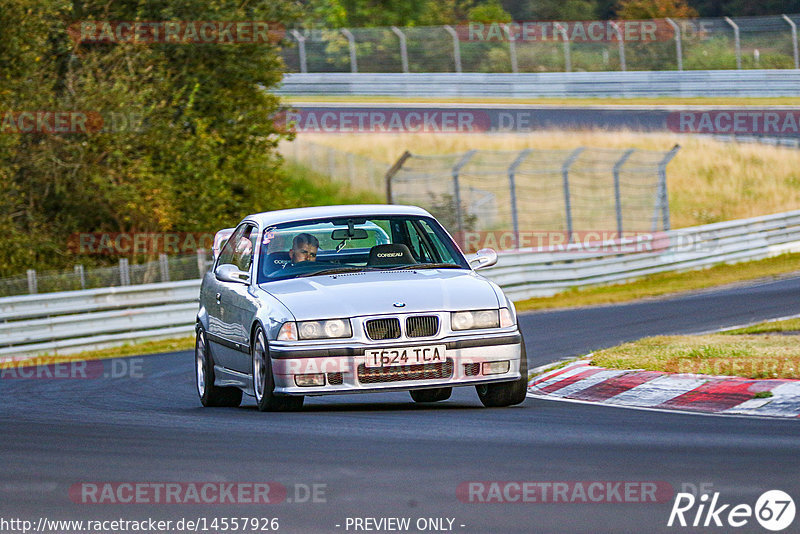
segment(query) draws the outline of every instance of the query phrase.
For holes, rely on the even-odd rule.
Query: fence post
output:
[[[517,170],[526,157],[532,152],[532,149],[523,149],[509,167],[508,172],[511,204],[512,224],[517,246],[519,249],[519,232],[518,211],[516,189],[515,178],[515,174]]]
[[[571,72],[572,68],[571,63],[571,57],[570,44],[568,36],[566,30],[563,25],[559,23],[555,23],[553,28],[557,29],[562,36],[563,40],[563,45],[565,60],[565,72]]]
[[[461,73],[462,69],[459,38],[456,31],[449,25],[446,25],[442,27],[450,34],[453,39],[453,45],[454,61],[455,69],[456,73]]]
[[[391,29],[394,34],[398,36],[400,44],[402,71],[404,73],[409,73],[409,69],[407,47],[406,38],[403,32],[399,28],[395,26],[391,26]]]
[[[161,278],[161,282],[169,282],[170,280],[169,267],[168,256],[162,252],[159,256],[159,263]]]
[[[298,48],[300,68],[300,73],[307,73],[307,60],[305,44],[305,38],[296,30],[291,30],[291,34],[294,36],[298,43]]]
[[[565,212],[567,227],[567,235],[568,239],[567,243],[571,243],[573,235],[573,228],[569,182],[569,170],[572,165],[584,150],[584,147],[579,147],[572,152],[564,162],[562,165],[562,181],[565,206]]]
[[[122,258],[119,260],[120,282],[121,286],[126,286],[130,285],[130,281],[129,260],[126,258]]]
[[[86,289],[85,277],[85,273],[83,265],[79,264],[74,266],[74,271],[80,282],[81,289]]]
[[[387,204],[393,204],[392,185],[392,180],[395,174],[400,170],[407,159],[412,155],[409,151],[405,151],[389,169],[386,173],[385,176],[386,198]]]
[[[201,248],[196,251],[198,272],[200,278],[204,278],[203,277],[206,271],[206,250]]]
[[[620,62],[621,71],[626,71],[626,62],[624,42],[623,35],[617,23],[613,21],[609,21],[609,25],[614,29],[618,37],[618,48],[619,52]]]
[[[518,64],[515,41],[515,37],[511,35],[511,32],[508,24],[503,24],[504,29],[508,40],[509,46],[509,52],[511,64],[512,73],[518,73]]]
[[[28,288],[29,294],[36,294],[38,291],[38,283],[36,273],[36,271],[32,269],[27,269],[27,276]]]
[[[454,199],[456,207],[456,223],[459,240],[463,239],[463,221],[461,201],[461,194],[459,180],[459,174],[462,168],[467,164],[477,151],[474,149],[465,153],[460,160],[456,163],[452,169],[452,173],[454,193]]]
[[[782,17],[790,26],[791,30],[793,49],[793,53],[795,69],[800,69],[800,56],[798,53],[798,44],[797,25],[785,14],[783,14]]]
[[[355,37],[349,29],[343,28],[341,32],[348,40],[349,45],[350,59],[351,73],[358,73],[357,61],[356,54]]]
[[[636,149],[628,149],[614,165],[613,170],[615,201],[617,227],[618,239],[622,239],[623,229],[621,202],[621,196],[619,176],[621,168],[633,153]]]
[[[740,37],[739,26],[729,17],[725,16],[724,19],[734,30],[735,46],[736,61],[737,65],[737,69],[741,69],[741,60]]]
[[[668,17],[664,19],[670,24],[673,29],[675,33],[676,50],[677,66],[679,71],[683,71],[682,56],[682,52],[681,33],[679,25],[672,20],[672,19]]]
[[[664,231],[669,231],[671,226],[668,202],[668,196],[666,180],[666,166],[675,156],[681,147],[677,143],[664,157],[659,163],[658,168],[659,188],[658,203],[660,204],[662,221],[662,226]],[[654,225],[658,213],[654,214]]]

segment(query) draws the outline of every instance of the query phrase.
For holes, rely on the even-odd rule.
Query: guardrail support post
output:
[[[729,17],[725,16],[724,19],[734,30],[735,46],[736,61],[737,65],[737,69],[741,70],[741,60],[740,37],[739,26]]]
[[[386,199],[388,204],[393,204],[392,184],[392,180],[395,175],[402,167],[406,160],[413,155],[408,151],[405,151],[398,159],[388,170],[385,175]]]
[[[121,258],[119,262],[120,281],[120,285],[125,286],[130,285],[130,281],[129,260],[126,258]]]
[[[682,54],[682,50],[681,33],[679,25],[672,20],[673,19],[667,17],[665,19],[670,25],[673,29],[675,33],[676,52],[677,66],[679,71],[683,71]]]
[[[349,47],[350,59],[351,73],[358,73],[358,70],[356,52],[355,38],[348,28],[342,28],[341,33],[348,39]]]
[[[517,170],[527,156],[532,153],[532,149],[523,149],[509,167],[508,172],[510,192],[512,223],[517,248],[519,248],[519,232],[518,211],[516,190],[515,175]]]
[[[453,186],[456,215],[456,223],[459,239],[463,239],[463,218],[461,200],[461,195],[459,179],[459,175],[462,168],[467,164],[477,151],[474,149],[465,153],[459,161],[455,165],[452,170]]]
[[[80,283],[80,289],[86,289],[85,277],[85,273],[83,265],[79,264],[74,266],[74,272]]]
[[[404,73],[409,73],[409,69],[407,47],[406,38],[403,32],[396,26],[392,26],[391,29],[394,34],[398,36],[400,44],[402,71]]]
[[[169,268],[168,256],[163,253],[159,255],[159,263],[161,278],[161,282],[166,282],[170,281]]]
[[[28,288],[29,294],[36,294],[38,291],[38,283],[36,273],[36,271],[32,269],[27,269],[27,276]]]
[[[613,21],[609,21],[609,25],[614,29],[618,37],[618,46],[620,61],[620,65],[621,71],[626,71],[626,60],[625,53],[624,40],[622,32],[617,23]]]
[[[307,73],[307,60],[305,44],[305,38],[296,30],[291,30],[290,34],[291,33],[296,40],[298,44],[298,49],[300,69],[300,73]]]
[[[616,217],[618,238],[622,239],[623,229],[621,198],[620,183],[619,176],[621,168],[633,153],[634,153],[635,149],[628,149],[614,165],[613,170],[615,201]]]
[[[518,64],[515,41],[515,37],[511,35],[510,28],[508,24],[502,24],[507,37],[509,45],[509,52],[511,64],[512,73],[518,73]]]
[[[586,147],[579,147],[571,153],[562,165],[562,178],[565,208],[565,212],[567,227],[567,243],[571,243],[573,236],[573,226],[569,182],[569,170],[572,165],[584,150]]]
[[[462,69],[460,49],[460,45],[458,35],[456,31],[449,25],[442,26],[451,36],[453,40],[453,44],[454,64],[456,73],[462,73]]]
[[[566,30],[563,25],[559,23],[555,23],[553,28],[557,29],[562,36],[563,42],[563,46],[565,61],[565,72],[571,72],[572,68],[571,61],[571,55],[570,44],[568,36]]]
[[[800,69],[800,56],[798,53],[798,44],[797,25],[785,14],[783,14],[782,17],[790,26],[792,35],[793,53],[795,69]]]

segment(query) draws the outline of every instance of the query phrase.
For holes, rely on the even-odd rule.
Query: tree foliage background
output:
[[[133,128],[119,120],[120,131],[64,134],[0,134],[0,276],[20,273],[33,266],[39,269],[70,266],[76,261],[66,246],[69,235],[78,232],[134,232],[211,231],[237,223],[246,213],[290,206],[292,201],[282,190],[281,160],[274,148],[285,135],[273,123],[272,116],[279,107],[278,98],[263,90],[280,82],[282,69],[275,44],[175,44],[93,43],[77,45],[68,35],[67,28],[77,21],[278,21],[291,26],[301,12],[296,4],[287,0],[186,0],[138,1],[0,0],[0,111],[84,111],[135,119],[142,124]]]

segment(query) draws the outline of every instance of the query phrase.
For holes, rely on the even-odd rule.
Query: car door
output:
[[[250,280],[248,284],[233,283],[225,283],[226,287],[221,299],[221,303],[230,319],[231,333],[231,340],[234,345],[234,349],[230,354],[230,369],[244,373],[251,373],[250,336],[250,330],[258,305],[255,295],[255,290],[257,282],[255,262],[258,239],[258,230],[256,226],[248,223],[242,235],[235,245],[232,262],[239,270],[250,274]]]
[[[237,355],[238,349],[235,341],[237,328],[236,324],[237,318],[235,312],[231,311],[232,294],[235,294],[235,289],[231,286],[245,286],[241,284],[222,281],[214,277],[205,296],[206,307],[209,313],[209,322],[207,334],[207,338],[216,364],[232,370]],[[223,247],[214,266],[214,271],[223,265],[233,264],[236,246],[240,242],[246,231],[250,228],[250,224],[241,224],[234,232]]]

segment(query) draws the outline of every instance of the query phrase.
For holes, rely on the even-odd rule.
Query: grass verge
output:
[[[373,192],[361,190],[353,190],[344,184],[331,182],[328,177],[313,171],[303,166],[288,160],[283,163],[283,169],[287,179],[286,186],[288,191],[286,196],[292,199],[294,207],[345,204],[381,204],[385,202],[384,197]]]
[[[724,264],[698,271],[656,274],[629,283],[568,290],[550,297],[534,298],[515,302],[518,311],[612,304],[650,297],[657,297],[677,293],[772,277],[800,270],[800,253],[791,253],[761,260],[731,264]]]
[[[611,369],[640,369],[673,373],[692,373],[741,377],[757,379],[776,378],[800,379],[800,354],[797,350],[798,338],[793,335],[771,334],[712,334],[697,336],[659,336],[647,338],[595,352],[592,357],[592,364]]]

